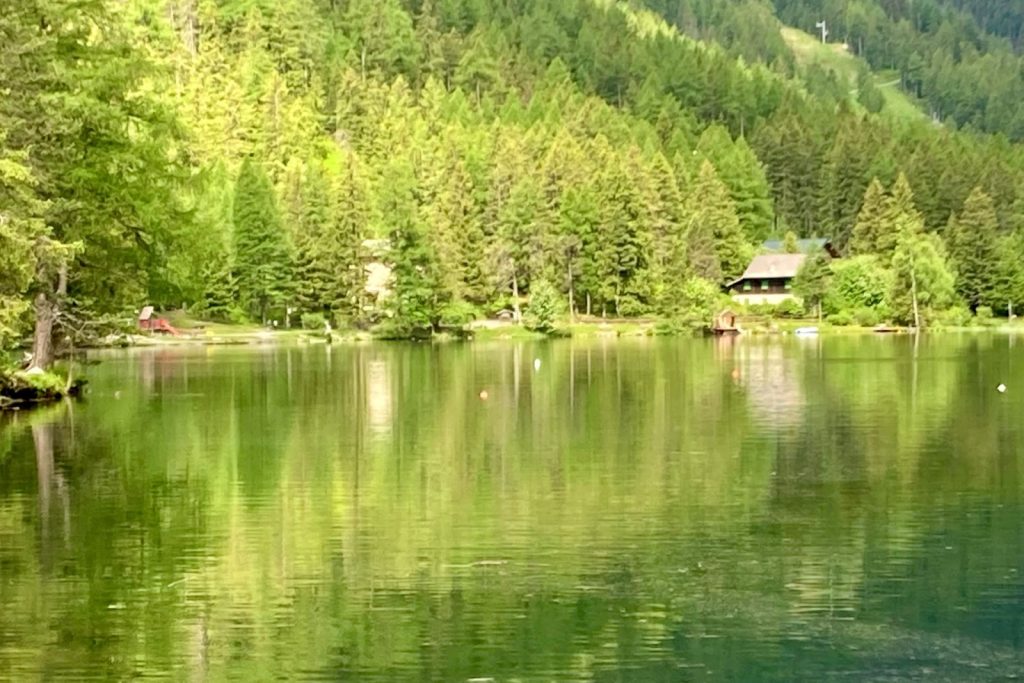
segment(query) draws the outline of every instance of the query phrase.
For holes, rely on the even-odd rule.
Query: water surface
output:
[[[565,341],[532,344],[396,345],[161,349],[101,355],[85,402],[6,418],[0,430],[0,678],[189,679],[423,681],[1009,680],[1024,675],[1024,346],[1009,336],[908,337]]]

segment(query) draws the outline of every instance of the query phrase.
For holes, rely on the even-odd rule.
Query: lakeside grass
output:
[[[250,323],[211,322],[191,317],[184,311],[159,314],[184,334],[178,337],[161,334],[134,334],[120,343],[107,344],[114,346],[236,345],[287,343],[326,343],[323,333],[296,328],[274,330]],[[560,336],[584,339],[672,336],[688,337],[691,333],[699,337],[700,331],[660,318],[608,319],[582,317],[572,320],[563,317],[557,324]],[[741,321],[741,333],[748,336],[793,335],[798,328],[815,327],[822,336],[878,334],[878,328],[858,325],[839,326],[812,318],[801,319],[756,317]],[[546,336],[510,322],[479,321],[463,335],[442,332],[434,335],[433,342],[465,340],[478,342],[543,340]],[[986,321],[978,321],[968,326],[932,328],[928,332],[943,332],[976,333],[981,332],[1024,333],[1024,320],[998,318]],[[332,341],[340,343],[368,342],[379,339],[370,332],[352,329],[338,329],[333,332]],[[886,331],[895,334],[907,334],[910,328],[895,326]]]

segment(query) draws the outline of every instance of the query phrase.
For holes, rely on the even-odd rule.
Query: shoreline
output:
[[[427,338],[418,341],[434,343],[501,341],[538,341],[548,339],[641,338],[645,337],[680,338],[698,338],[716,336],[707,330],[672,327],[665,321],[644,320],[638,321],[617,320],[601,322],[575,322],[559,326],[560,334],[550,336],[510,323],[471,326],[460,333],[438,332]],[[334,330],[328,340],[324,334],[303,330],[242,330],[217,333],[185,334],[180,336],[135,334],[110,337],[95,344],[78,347],[83,350],[98,350],[192,346],[210,347],[219,346],[247,346],[288,343],[315,345],[370,343],[390,343],[409,340],[381,338],[368,331]],[[839,326],[807,320],[785,320],[742,329],[734,337],[775,337],[798,336],[796,330],[810,327],[817,328],[812,336],[829,337],[869,335],[874,336],[904,336],[914,334],[913,328],[903,326],[879,327]],[[927,328],[922,334],[982,334],[987,333],[1010,334],[1024,333],[1024,325],[1005,321],[998,325],[943,327]]]

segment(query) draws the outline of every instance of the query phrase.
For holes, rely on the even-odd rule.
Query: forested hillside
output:
[[[10,344],[34,321],[54,321],[70,335],[148,302],[218,318],[283,319],[286,309],[332,318],[341,324],[382,324],[399,336],[515,306],[538,290],[556,292],[563,308],[600,315],[657,314],[678,320],[706,316],[722,283],[739,274],[762,240],[791,230],[802,236],[829,235],[852,259],[836,270],[828,307],[873,310],[884,319],[909,320],[908,283],[920,288],[929,318],[960,303],[1003,310],[1024,298],[1020,260],[1024,210],[1024,154],[1004,137],[959,132],[924,121],[893,121],[831,75],[798,69],[770,5],[754,0],[709,3],[650,1],[647,9],[594,0],[101,0],[0,0],[1,81],[0,151],[0,339]],[[984,34],[969,16],[935,3],[939,25],[878,12],[865,0],[858,4],[878,20],[868,30],[835,23],[868,61],[914,73],[893,50],[905,37],[924,51],[942,26],[975,26],[975,41],[957,40],[959,77],[980,88],[986,79],[966,76],[968,66],[1000,74],[990,62],[1018,64],[1010,41]],[[361,285],[368,239],[383,239],[394,274],[391,297],[371,308]],[[799,2],[777,1],[782,18],[802,26],[813,12]],[[983,107],[982,119],[1017,95],[1010,77]],[[920,75],[920,95],[931,97],[932,52]],[[979,127],[1015,135],[1014,126],[997,117]]]
[[[817,23],[825,20],[832,43],[843,44],[877,70],[894,71],[905,91],[925,100],[930,115],[953,126],[1003,134],[1017,141],[1024,137],[1024,115],[1018,105],[1024,95],[1024,63],[1020,54],[1024,16],[1024,4],[1013,0],[753,0],[721,3],[702,0],[645,0],[647,4],[689,35],[711,37],[728,45],[735,54],[784,66],[789,64],[772,22],[779,21],[817,35]],[[822,81],[820,74],[805,74],[814,82]]]

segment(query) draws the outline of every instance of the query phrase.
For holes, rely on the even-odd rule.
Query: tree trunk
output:
[[[591,294],[588,292],[586,295],[586,314],[588,318],[592,316],[592,303]]]
[[[919,332],[921,328],[920,321],[920,316],[917,293],[916,274],[912,264],[911,270],[912,292],[912,298],[915,332]]]
[[[570,319],[575,319],[574,290],[573,272],[571,259],[568,263],[568,298]]]
[[[57,306],[45,292],[39,292],[36,296],[34,304],[35,310],[35,325],[33,341],[32,358],[30,369],[46,370],[52,365],[54,357],[52,340],[53,334],[53,326],[57,313]]]
[[[58,282],[55,292],[40,291],[36,296],[34,301],[35,315],[35,325],[33,338],[32,361],[29,369],[48,370],[54,361],[54,350],[53,337],[54,327],[60,312],[60,303],[67,294],[67,264],[61,264],[58,274]]]
[[[519,298],[518,278],[514,267],[513,266],[512,277],[513,309],[514,309],[514,319],[517,324],[521,323],[522,317]]]

